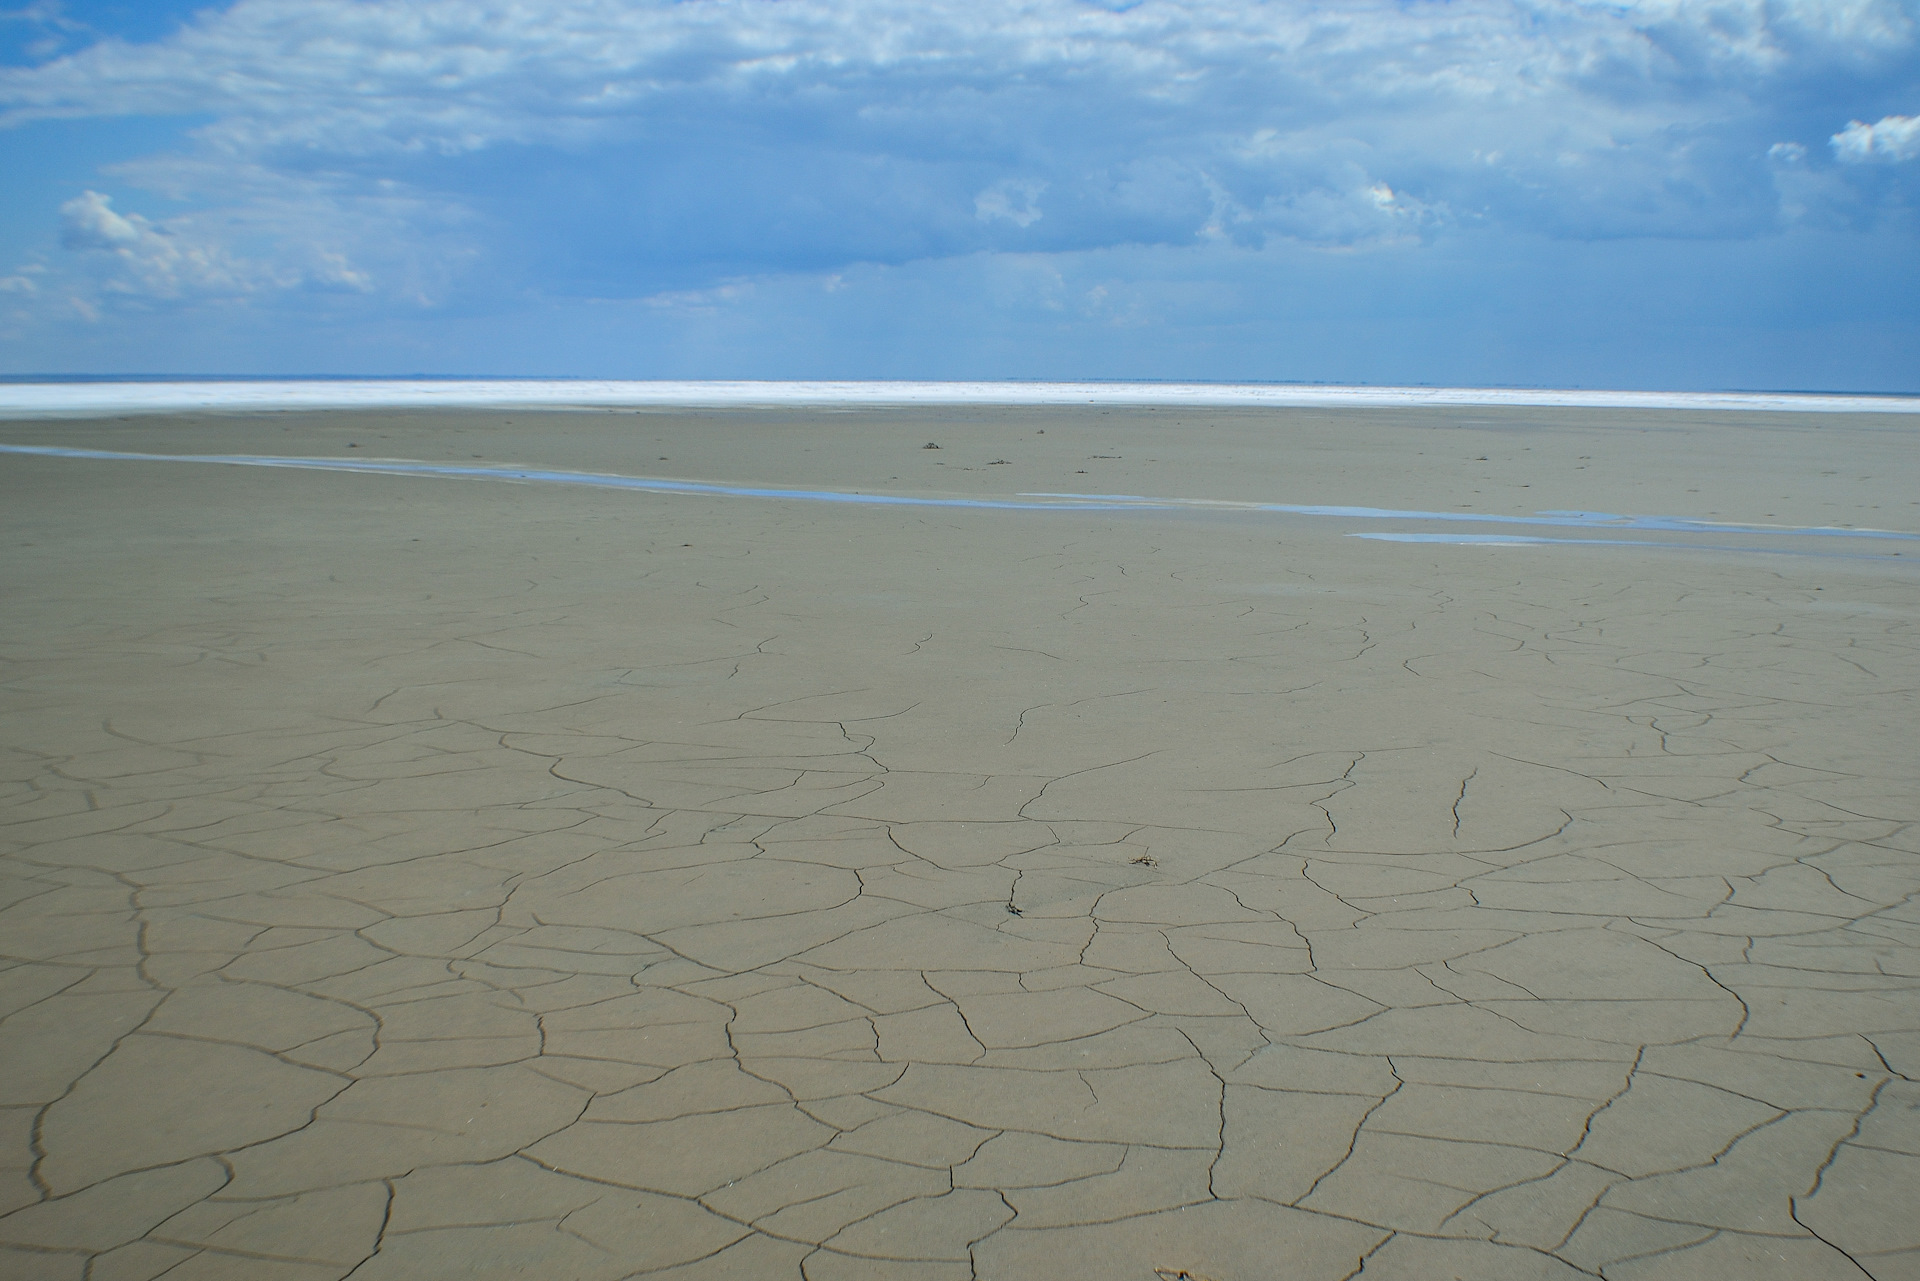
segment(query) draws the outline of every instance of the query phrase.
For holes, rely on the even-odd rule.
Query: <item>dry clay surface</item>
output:
[[[430,1281],[445,1277],[1332,1281],[1336,1278],[1920,1278],[1919,567],[1906,562],[1645,548],[1417,546],[1344,538],[1359,525],[1285,516],[885,509],[448,480],[0,457],[4,907],[0,912],[0,1276],[17,1278]],[[474,459],[725,480],[985,494],[1068,489],[1491,511],[1578,508],[1917,529],[1914,422],[1524,411],[1168,416],[867,411],[863,414],[306,416],[5,425],[6,441],[135,450]]]

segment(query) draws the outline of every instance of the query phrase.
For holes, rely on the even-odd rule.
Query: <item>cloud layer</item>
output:
[[[130,159],[113,171],[116,199],[74,191],[61,212],[65,248],[29,263],[35,297],[76,299],[85,307],[239,304],[330,293],[388,307],[485,309],[518,297],[713,299],[755,281],[995,254],[1070,255],[1139,249],[1261,253],[1283,244],[1351,254],[1487,233],[1579,242],[1638,237],[1746,239],[1801,224],[1910,226],[1920,87],[1920,0],[1458,0],[1324,4],[1157,0],[1114,6],[1067,0],[411,0],[242,0],[144,44],[109,39],[33,67],[0,69],[0,124],[27,131],[61,119],[177,116],[198,122],[186,149]]]

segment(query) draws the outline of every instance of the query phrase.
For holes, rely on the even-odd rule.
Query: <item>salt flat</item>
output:
[[[0,1273],[10,1278],[1141,1278],[1795,1278],[1920,1277],[1920,837],[1920,541],[1844,532],[1920,533],[1920,417],[1511,406],[1258,409],[1170,406],[284,412],[4,422],[0,444],[162,455],[361,460],[693,482],[717,491],[0,453],[4,745]],[[887,505],[731,494],[728,488],[1013,503],[1004,507]],[[1514,518],[1510,524],[1249,509],[1221,502]],[[1530,523],[1540,511],[1683,517],[1681,526]],[[1350,535],[1583,539],[1460,545]]]

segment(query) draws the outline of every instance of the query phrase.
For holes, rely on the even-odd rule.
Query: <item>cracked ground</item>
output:
[[[1,609],[0,1274],[12,1279],[946,1278],[1249,1281],[1920,1277],[1919,559],[1848,559],[1863,547],[1787,537],[1765,549],[1406,546],[1345,538],[1364,524],[1273,515],[897,510],[460,481],[11,456],[0,460]],[[1468,410],[1382,413],[971,412],[328,415],[4,423],[5,441],[125,449],[495,461],[782,485],[963,494],[1072,490],[1515,513],[1594,508],[1740,521],[1920,529],[1912,418]]]

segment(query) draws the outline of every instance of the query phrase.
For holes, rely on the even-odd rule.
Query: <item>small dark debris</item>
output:
[[[937,450],[941,448],[938,444],[930,441],[921,448],[927,450]]]
[[[1131,864],[1152,867],[1158,867],[1158,860],[1149,855],[1143,854],[1131,860]]]
[[[1010,465],[1009,461],[1004,459],[996,459],[986,465]]]
[[[1006,909],[1009,915],[1022,916],[1022,911],[1013,902],[1009,901],[1006,905]]]

